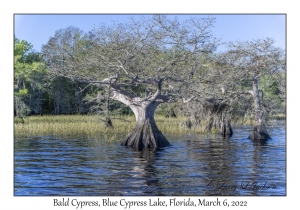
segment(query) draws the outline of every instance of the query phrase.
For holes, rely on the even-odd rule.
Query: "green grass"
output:
[[[110,141],[121,140],[135,127],[135,116],[116,116],[112,117],[113,128],[104,128],[104,122],[100,120],[98,116],[90,115],[83,116],[81,115],[57,115],[55,116],[32,116],[25,118],[24,123],[17,118],[15,118],[14,129],[14,133],[15,137],[24,137],[37,136],[52,135],[58,137],[65,137],[86,136],[90,138],[95,138]],[[166,134],[205,133],[204,126],[194,127],[187,129],[184,125],[184,121],[188,120],[186,117],[166,118],[160,115],[156,115],[155,118],[157,126],[162,133]]]

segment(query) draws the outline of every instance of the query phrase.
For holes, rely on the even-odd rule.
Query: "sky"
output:
[[[215,18],[216,21],[212,30],[215,37],[220,38],[223,42],[234,41],[243,41],[267,37],[275,39],[275,46],[285,49],[286,39],[286,16],[283,14],[234,14],[230,15],[212,14],[205,14],[201,15],[197,14],[171,14],[171,17],[176,15],[180,21],[192,16],[208,18]],[[77,27],[86,32],[90,31],[101,23],[111,24],[113,20],[121,23],[123,22],[127,22],[130,16],[138,16],[139,14],[132,15],[126,14],[101,14],[103,15],[91,14],[49,14],[45,15],[41,14],[14,14],[14,33],[16,38],[27,41],[32,44],[34,49],[37,51],[41,50],[42,45],[46,44],[50,37],[54,35],[57,30],[73,26]],[[226,48],[221,46],[217,50],[222,51]]]

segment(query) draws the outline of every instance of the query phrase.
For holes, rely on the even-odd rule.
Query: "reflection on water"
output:
[[[15,195],[60,195],[95,196],[99,195],[112,196],[129,195],[133,196],[144,195],[168,196],[191,195],[286,195],[286,149],[285,128],[270,130],[271,140],[265,143],[254,142],[247,138],[251,128],[243,127],[235,129],[234,135],[229,139],[223,139],[218,136],[201,135],[193,136],[167,136],[172,146],[154,151],[137,151],[133,149],[121,146],[117,143],[104,143],[98,140],[78,139],[57,139],[50,136],[38,137],[27,139],[15,139],[14,183]]]

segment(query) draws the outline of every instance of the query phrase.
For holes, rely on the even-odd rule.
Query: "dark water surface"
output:
[[[273,139],[264,143],[255,143],[247,138],[251,130],[251,127],[241,127],[234,130],[234,135],[229,139],[224,139],[214,135],[204,135],[166,136],[173,146],[154,151],[136,151],[130,148],[120,146],[120,143],[104,143],[100,140],[76,139],[58,139],[51,136],[37,137],[26,139],[15,139],[14,162],[14,195],[59,195],[66,196],[70,195],[83,196],[115,196],[126,195],[135,196],[144,195],[149,196],[153,195],[158,196],[166,195],[170,196],[215,195],[286,195],[286,142],[285,127],[268,131]]]

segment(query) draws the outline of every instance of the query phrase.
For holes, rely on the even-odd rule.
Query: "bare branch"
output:
[[[187,103],[195,98],[195,96],[192,96],[192,97],[186,100],[185,98],[181,98],[183,99],[183,103]]]

